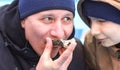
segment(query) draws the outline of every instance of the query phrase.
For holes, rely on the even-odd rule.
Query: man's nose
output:
[[[54,24],[53,29],[52,27],[51,35],[58,38],[62,38],[65,37],[65,32],[64,27],[61,22],[57,22],[59,23]]]

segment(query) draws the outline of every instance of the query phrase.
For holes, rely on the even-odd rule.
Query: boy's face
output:
[[[28,40],[32,47],[36,52],[37,54],[41,55],[43,52],[45,47],[46,41],[46,39],[45,41],[46,37],[50,37],[52,39],[56,38],[61,39],[67,39],[71,34],[73,30],[73,16],[72,12],[65,10],[47,10],[49,11],[45,11],[34,14],[28,17],[21,22],[21,24],[25,31],[25,35],[27,40]],[[54,57],[57,53],[59,49],[60,48],[53,48],[52,53],[52,57]]]
[[[90,17],[89,17],[91,21],[91,34],[96,37],[97,40],[98,38],[99,43],[100,41],[102,45],[106,47],[109,47],[114,45],[120,43],[120,30],[119,32],[120,28],[120,25],[116,23],[109,21],[108,21],[101,19]]]

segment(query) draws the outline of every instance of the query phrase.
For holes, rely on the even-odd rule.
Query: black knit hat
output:
[[[19,0],[19,5],[18,6],[20,14],[20,18],[22,19],[28,16],[38,12],[47,10],[56,9],[61,9],[71,11],[74,15],[75,11],[75,5],[74,0]]]

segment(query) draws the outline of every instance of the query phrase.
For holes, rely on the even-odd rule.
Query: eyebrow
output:
[[[48,17],[52,16],[50,17],[54,16],[54,14],[48,13],[47,14],[43,14],[40,16],[50,16]],[[74,17],[74,15],[70,13],[65,14],[63,15],[64,17],[67,16]]]
[[[117,2],[120,3],[120,0],[112,0]]]

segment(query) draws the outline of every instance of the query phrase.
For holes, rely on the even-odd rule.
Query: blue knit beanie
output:
[[[20,15],[21,20],[22,19],[26,18],[26,17],[36,13],[39,12],[47,10],[57,9],[61,9],[71,11],[74,15],[75,11],[75,5],[74,0],[19,0],[19,4],[18,7]]]

